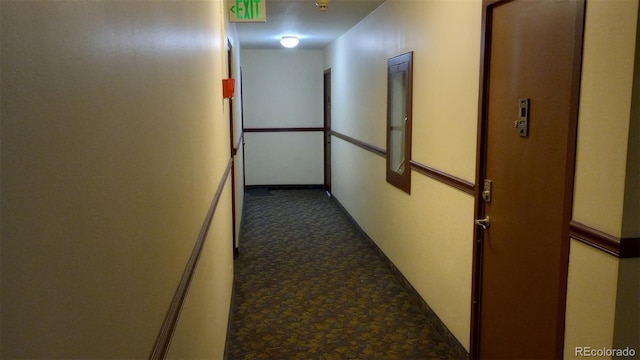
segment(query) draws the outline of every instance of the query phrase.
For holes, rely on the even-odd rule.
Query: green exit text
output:
[[[242,19],[247,20],[260,19],[260,4],[261,0],[235,0],[235,5],[231,7],[231,12],[236,15],[237,19],[242,20]]]

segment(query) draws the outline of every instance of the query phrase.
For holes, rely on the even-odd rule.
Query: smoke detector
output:
[[[322,12],[327,11],[329,6],[330,0],[318,0],[316,1],[316,5]]]

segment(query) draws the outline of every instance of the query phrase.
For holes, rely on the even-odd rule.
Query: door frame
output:
[[[231,167],[231,189],[232,225],[232,243],[233,257],[236,258],[239,256],[239,251],[237,241],[237,232],[236,228],[237,222],[236,203],[237,205],[236,196],[236,171],[235,161],[237,153],[235,134],[235,126],[234,105],[233,96],[227,100],[229,100],[229,119],[230,145]],[[233,47],[231,41],[227,38],[227,72],[228,78],[233,78]]]
[[[571,220],[575,169],[575,163],[580,92],[580,84],[582,68],[582,52],[583,44],[586,0],[575,0],[578,14],[575,25],[574,59],[572,77],[569,134],[566,165],[567,175],[564,194],[565,198],[563,239],[563,277],[561,286],[564,286],[564,298],[559,300],[559,304],[566,306],[566,295],[569,255],[569,224]],[[489,84],[490,72],[492,23],[493,11],[496,7],[516,0],[483,0],[482,9],[481,34],[481,57],[478,112],[475,191],[474,198],[474,219],[480,219],[485,217],[482,196],[483,187],[479,184],[483,184],[485,177],[487,148],[488,114]],[[472,286],[470,340],[470,359],[479,359],[480,351],[480,339],[482,279],[482,244],[484,232],[474,225],[473,235],[472,272]],[[558,338],[556,353],[560,359],[563,353],[565,316],[565,311],[559,311],[558,325],[562,329],[558,333]]]
[[[331,70],[330,68],[324,71],[323,82],[323,94],[324,140],[324,190],[331,194]]]

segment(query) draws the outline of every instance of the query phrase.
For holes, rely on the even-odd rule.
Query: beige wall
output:
[[[231,213],[224,209],[230,209],[231,203],[230,181],[228,181],[211,225],[211,229],[204,248],[177,326],[166,359],[223,359],[231,302],[230,291],[233,281],[232,273],[233,269],[233,264],[232,260],[220,254],[230,254],[231,227],[227,226],[231,223]]]
[[[242,49],[242,59],[243,81],[245,88],[243,95],[245,102],[244,128],[323,128],[323,55],[322,50],[266,49]],[[279,132],[277,133],[245,133],[246,185],[312,185],[323,184],[323,132]]]
[[[469,181],[474,181],[480,44],[481,1],[412,1],[390,0],[328,48],[325,54],[325,68],[331,68],[333,77],[333,130],[381,147],[385,148],[386,59],[407,51],[414,51],[414,73],[413,160]],[[473,197],[413,172],[412,195],[407,195],[387,184],[384,179],[384,159],[334,137],[333,144],[333,193],[410,281],[464,346],[469,347]],[[630,122],[632,86],[638,4],[638,0],[603,1],[588,1],[585,35],[584,70],[578,136],[574,220],[616,236],[622,235],[623,215],[636,220],[637,166],[633,166],[633,154],[637,153],[637,145],[628,146]],[[623,261],[576,241],[572,241],[569,272],[565,356],[573,356],[575,346],[613,346],[615,333],[625,332],[624,323],[616,320],[616,308],[630,308],[637,313],[637,292],[630,291],[634,285],[618,284],[618,273],[637,270],[637,260]],[[625,293],[626,302],[622,305],[617,294]],[[625,198],[631,210],[624,208]]]
[[[618,259],[601,251],[572,239],[567,291],[567,300],[565,326],[565,335],[564,358],[569,359],[577,358],[576,348],[590,347],[599,349],[604,347],[611,348],[613,343],[618,271]]]
[[[230,292],[233,285],[233,261],[230,256],[231,250],[232,229],[229,225],[232,221],[231,206],[231,187],[235,185],[236,207],[236,244],[239,239],[239,231],[242,215],[244,193],[243,170],[243,150],[241,145],[234,159],[234,165],[236,174],[234,185],[230,175],[225,182],[224,188],[213,219],[199,263],[185,302],[167,355],[167,359],[223,359],[231,300]],[[220,128],[215,130],[216,138],[221,142],[224,135],[229,139],[229,125],[230,107],[233,106],[234,135],[233,146],[237,146],[242,129],[241,119],[242,113],[240,71],[240,46],[235,25],[228,22],[228,1],[224,1],[219,13],[216,5],[215,12],[210,13],[215,24],[223,24],[222,52],[222,77],[227,79],[229,66],[232,76],[237,79],[234,99],[221,101],[223,113]],[[228,43],[231,43],[232,55],[230,64],[226,63]],[[229,147],[220,159],[220,163],[228,161]],[[221,98],[221,94],[215,93],[214,98]]]
[[[587,3],[583,63],[583,70],[579,116],[573,219],[615,236],[620,236],[623,207],[631,106],[638,0],[620,0],[616,1],[594,0]]]
[[[388,58],[409,51],[414,51],[413,159],[429,166],[469,181],[474,181],[480,48],[481,1],[394,1],[387,2],[328,48],[325,54],[325,68],[332,69],[332,128],[336,131],[380,147],[386,148],[386,63]],[[385,159],[334,137],[332,141],[333,193],[401,271],[465,347],[469,348],[474,197],[414,172],[412,176],[412,192],[410,196],[385,182]]]
[[[2,309],[1,358],[145,358],[149,355],[229,157],[229,126],[220,87],[225,57],[221,1],[152,2],[128,1],[1,1],[0,6],[2,28],[1,51],[1,165]],[[203,270],[198,270],[176,338],[174,353],[183,348],[183,335],[201,327],[191,316],[192,312],[205,313],[210,322],[203,328],[207,349],[195,348],[193,353],[219,357],[223,352],[232,280],[229,187],[227,183],[200,263]]]
[[[386,143],[386,63],[388,58],[410,51],[414,51],[414,67],[413,146],[412,157],[419,162],[469,181],[475,181],[475,162],[480,43],[481,1],[447,1],[391,0],[384,4],[344,36],[329,47],[325,56],[325,68],[332,67],[333,94],[334,130],[384,148]]]
[[[323,166],[324,162],[323,155],[324,137],[323,132],[282,132],[260,133],[245,133],[245,140],[246,182],[247,186],[256,185],[316,185],[324,183]],[[321,102],[322,97],[317,100]]]
[[[577,150],[573,216],[574,220],[614,236],[640,236],[635,230],[623,232],[624,218],[631,219],[635,215],[635,224],[627,224],[628,229],[637,229],[637,206],[631,202],[638,190],[638,166],[633,164],[633,155],[639,144],[627,141],[637,136],[630,133],[630,125],[637,124],[638,90],[634,95],[636,99],[632,100],[634,78],[637,84],[637,69],[634,77],[634,68],[638,62],[636,51],[638,13],[638,0],[622,0],[616,1],[592,0],[587,3]],[[637,336],[631,344],[622,334],[637,333],[637,322],[628,319],[640,319],[638,292],[633,290],[638,281],[637,274],[640,270],[637,259],[621,260],[572,239],[570,255],[565,337],[565,358],[576,358],[575,347],[590,347],[635,346],[636,351],[640,350]],[[614,326],[618,335],[614,336]]]

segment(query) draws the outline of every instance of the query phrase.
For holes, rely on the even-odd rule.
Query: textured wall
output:
[[[386,100],[386,59],[404,52],[414,50],[413,160],[469,181],[475,178],[477,107],[479,70],[481,1],[396,1],[390,0],[327,49],[324,66],[333,70],[333,130],[381,147],[385,148]],[[469,346],[469,335],[473,198],[413,172],[412,195],[408,196],[384,182],[384,159],[334,138],[333,192],[398,267],[464,345]],[[637,145],[628,146],[630,115],[634,103],[631,99],[638,6],[638,0],[605,1],[589,1],[586,21],[584,64],[578,138],[574,219],[597,229],[620,237],[623,220],[623,201],[631,201],[636,188],[627,183],[638,174],[625,175],[625,171],[636,171],[638,166],[627,166]],[[630,286],[618,287],[618,259],[573,241],[569,269],[565,355],[572,355],[574,346],[611,345],[613,340],[617,292]],[[632,205],[627,218],[633,218],[635,209]]]
[[[639,145],[627,141],[634,138],[629,132],[633,121],[637,122],[637,99],[632,100],[636,47],[636,41],[639,9],[637,0],[608,1],[604,0],[589,0],[587,4],[583,61],[574,197],[573,219],[584,224],[617,237],[640,235],[629,232],[623,235],[623,219],[635,216],[637,225],[637,209],[634,204],[624,209],[625,197],[630,201],[633,191],[637,192],[637,185],[625,187],[625,179],[638,178],[638,166],[627,165]],[[628,318],[638,318],[640,312],[638,308],[637,285],[638,259],[622,260],[572,240],[571,245],[567,299],[565,342],[565,359],[576,358],[575,347],[611,348],[614,343],[614,323],[620,329]],[[634,283],[619,283],[631,279]],[[638,225],[626,226],[633,230]],[[625,313],[620,309],[632,309]]]
[[[323,127],[323,53],[319,50],[270,50],[242,49],[242,60],[245,110],[244,123],[245,128],[296,128]],[[247,185],[320,184],[324,183],[323,172],[323,132],[283,132],[281,133],[253,133],[244,135],[247,142],[245,150]]]
[[[580,112],[579,120],[573,218],[577,221],[615,236],[621,235],[630,120],[635,51],[636,28],[638,16],[638,0],[624,0],[616,1],[596,0],[587,3]]]
[[[2,358],[144,358],[149,355],[229,157],[229,123],[224,113],[220,87],[224,57],[220,1],[155,2],[143,1],[1,1],[1,60],[2,82],[1,118]],[[217,293],[220,305],[217,333],[209,333],[218,347],[224,340],[232,274],[228,220],[218,224],[210,245],[221,250],[208,253],[203,262],[217,264],[206,288]],[[231,205],[227,205],[218,216],[226,217]]]
[[[480,43],[481,1],[389,1],[331,45],[325,54],[325,67],[332,69],[333,100],[332,127],[336,131],[382,148],[386,145],[387,59],[408,51],[414,51],[413,140],[412,158],[429,166],[472,182],[475,176],[476,139]],[[472,260],[473,214],[474,197],[413,171],[410,196],[385,182],[385,159],[334,137],[332,141],[332,191],[357,221],[402,272],[465,347],[469,348]]]

